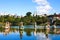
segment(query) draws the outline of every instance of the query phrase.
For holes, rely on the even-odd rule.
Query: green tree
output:
[[[27,12],[26,15],[27,16],[31,16],[32,13],[31,12]]]

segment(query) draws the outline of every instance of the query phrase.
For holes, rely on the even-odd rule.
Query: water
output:
[[[56,29],[56,32],[50,30],[48,33],[47,30],[43,29],[33,29],[33,28],[30,24],[29,26],[25,26],[25,29],[17,29],[20,27],[16,26],[15,25],[15,29],[14,27],[10,27],[12,28],[8,30],[10,31],[5,31],[5,29],[1,30],[0,31],[0,40],[60,40],[60,33],[57,32],[60,31],[60,29]],[[27,28],[30,27],[31,26],[31,28]]]

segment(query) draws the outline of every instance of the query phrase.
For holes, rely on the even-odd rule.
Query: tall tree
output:
[[[27,12],[26,15],[27,16],[31,16],[32,13],[31,12]]]

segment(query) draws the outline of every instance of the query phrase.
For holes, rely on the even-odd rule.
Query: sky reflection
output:
[[[1,31],[0,29],[0,40],[60,40],[60,34],[57,34],[51,31],[39,29],[23,29],[25,30],[21,29],[16,29],[12,28],[7,30],[5,29]]]

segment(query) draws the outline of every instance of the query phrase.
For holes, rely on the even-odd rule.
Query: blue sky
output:
[[[48,11],[47,11],[47,15],[48,13],[53,14],[54,12],[57,12],[58,13],[60,12],[60,6],[59,3],[60,3],[60,0],[44,0],[42,1],[43,2],[46,4],[45,6],[42,6],[43,4],[42,5],[38,4],[40,2],[41,3],[41,1],[38,0],[0,0],[0,13],[5,14],[1,12],[5,12],[6,13],[6,12],[11,14],[17,14],[17,15],[25,15],[26,13],[30,11],[31,12],[34,13],[36,10],[38,13],[37,14],[40,14],[40,13],[43,14],[46,13],[45,11],[44,11],[39,7],[42,6],[43,7],[43,9],[45,8],[46,5],[49,5],[49,7],[47,8]],[[46,2],[43,1],[46,1]],[[42,11],[42,12],[39,12]],[[46,2],[48,2],[46,3]],[[37,9],[37,8],[39,8]],[[52,11],[52,10],[54,10]],[[51,10],[50,9],[51,9]],[[38,10],[38,11],[37,10]],[[49,12],[50,11],[50,12]]]
[[[60,0],[48,0],[51,6],[53,7],[54,11],[55,12],[60,13]],[[52,10],[52,12],[53,12],[53,11]]]

